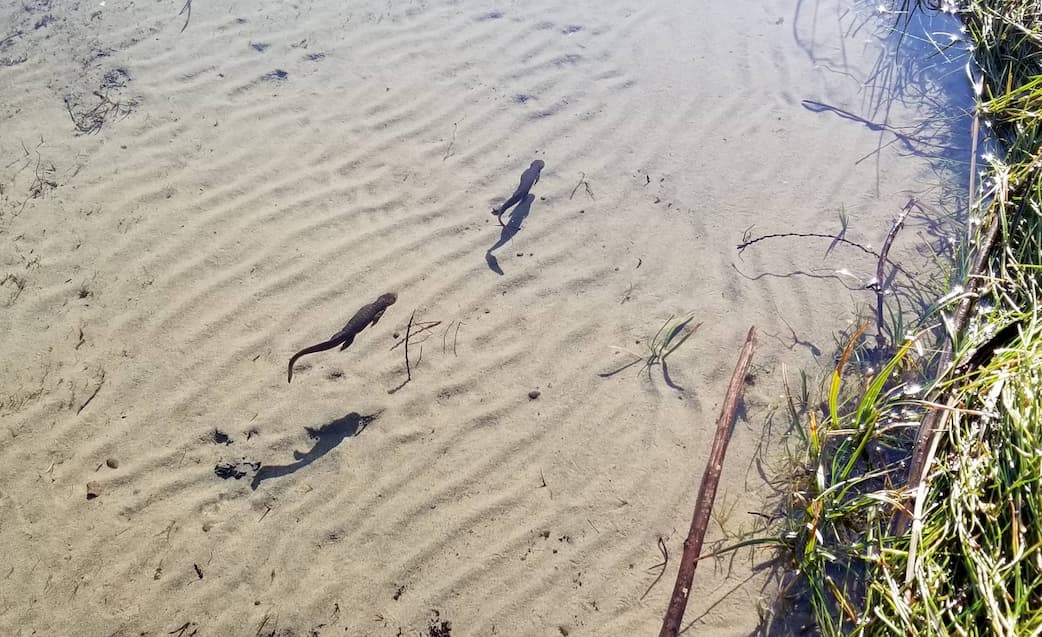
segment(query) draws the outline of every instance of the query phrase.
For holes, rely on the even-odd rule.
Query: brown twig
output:
[[[461,324],[462,326],[462,321],[451,320],[443,333],[442,351],[444,355],[447,350],[447,333],[451,330],[454,323],[456,324],[456,329],[454,335],[454,340],[452,346],[453,355],[456,356],[456,341]]]
[[[839,235],[824,233],[809,233],[787,232],[785,233],[772,233],[749,239],[748,236],[743,237],[743,241],[736,246],[739,252],[743,251],[748,247],[754,244],[768,239],[793,237],[798,238],[826,238],[849,245],[857,248],[865,253],[879,258],[880,254],[858,243],[846,239]]]
[[[181,15],[187,13],[185,22],[180,31],[182,34],[186,29],[189,23],[191,16],[192,0],[186,0],[186,1],[178,15]]]
[[[411,363],[409,353],[409,344],[412,334],[411,330],[414,324],[415,309],[411,315],[408,323],[405,336],[398,344],[405,343],[405,361],[407,378],[396,387],[387,390],[387,394],[394,394],[411,381]],[[426,323],[423,331],[429,330],[441,322]],[[420,355],[420,360],[422,360],[422,346],[421,344]],[[398,345],[396,344],[392,349]]]
[[[570,194],[569,199],[570,201],[572,199],[580,186],[584,184],[587,195],[592,199],[594,197],[588,181],[586,180],[586,176],[584,172],[581,172],[579,181],[575,186]]]
[[[453,148],[455,141],[458,124],[458,122],[454,122],[453,126],[453,130],[452,137],[445,154],[443,157],[443,161],[447,160],[451,156],[453,155]]]
[[[743,392],[746,377],[756,343],[755,328],[751,327],[739,356],[718,421],[712,448],[702,480],[688,536],[685,542],[675,585],[663,622],[659,637],[674,637],[678,634],[691,590],[694,574],[709,521],[737,408]]]
[[[843,243],[859,249],[863,252],[887,263],[909,278],[915,278],[898,264],[890,260],[879,253],[861,244],[847,239],[840,234],[816,233],[799,233],[795,232],[775,233],[764,235],[749,239],[748,229],[742,240],[736,247],[740,253],[752,245],[768,239],[785,238],[820,238],[831,239],[834,243]]]
[[[415,314],[415,309],[410,317],[404,341],[405,343],[405,361],[407,373],[407,377],[406,382],[411,381],[411,369],[409,357],[409,339]]]
[[[76,413],[78,415],[90,404],[99,393],[101,388],[104,383],[105,377],[105,373],[102,369],[100,379],[97,385],[92,393],[85,402],[81,404]]]
[[[642,601],[652,589],[663,577],[668,567],[669,556],[666,545],[662,537],[660,536],[657,541],[658,547],[664,560],[660,563],[648,568],[649,572],[656,569],[661,569],[658,574],[640,598]]]
[[[423,333],[431,330],[436,326],[440,325],[441,321],[433,321],[431,322],[420,322],[415,324],[418,328],[416,335],[418,336]],[[404,343],[404,339],[399,339],[389,350],[392,351]]]
[[[903,226],[905,219],[912,207],[916,205],[915,199],[911,197],[893,224],[885,239],[877,262],[876,279],[874,289],[876,296],[877,333],[876,339],[878,348],[881,352],[885,345],[883,308],[885,292],[885,268],[888,253],[897,234]],[[891,339],[896,341],[898,335],[894,334]]]

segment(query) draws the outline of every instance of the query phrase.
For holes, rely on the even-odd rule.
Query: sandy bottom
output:
[[[915,195],[932,214],[915,213],[890,253],[914,273],[947,244],[944,212],[960,196],[938,186],[966,153],[944,131],[962,129],[945,94],[964,89],[961,71],[937,71],[937,59],[897,63],[869,9],[836,2],[690,5],[666,0],[575,2],[197,2],[179,16],[180,2],[58,2],[31,0],[0,9],[0,286],[0,631],[6,635],[611,635],[655,634],[665,608],[727,382],[748,327],[757,326],[761,342],[727,461],[710,543],[760,529],[769,506],[767,426],[779,426],[783,376],[831,368],[836,334],[871,302],[875,260],[853,247],[818,239],[772,239],[736,252],[744,233],[838,232],[845,213],[849,240],[879,247],[894,215]],[[700,566],[687,616],[698,635],[749,635],[774,601],[762,551]],[[660,367],[603,375],[633,360],[669,315],[690,312],[702,327],[669,358],[669,384]],[[302,357],[290,385],[285,368],[292,353],[332,336],[364,304],[391,290],[399,300],[349,348]],[[546,162],[540,179],[504,230],[491,215],[533,160]],[[411,315],[416,323],[408,384],[402,338]]]

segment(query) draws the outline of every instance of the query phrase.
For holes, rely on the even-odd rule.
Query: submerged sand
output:
[[[179,16],[180,3],[58,3],[36,0],[0,10],[0,298],[0,632],[6,635],[416,635],[623,635],[655,633],[665,608],[726,385],[748,327],[757,325],[761,342],[726,464],[710,543],[761,527],[771,491],[763,481],[764,433],[781,403],[783,367],[815,374],[831,365],[835,333],[851,325],[857,304],[870,304],[875,261],[853,248],[817,240],[772,240],[737,253],[744,232],[838,232],[840,211],[849,219],[848,239],[877,246],[910,195],[939,211],[949,202],[937,163],[886,130],[804,103],[806,99],[896,127],[931,120],[920,99],[942,85],[922,68],[887,78],[893,60],[869,10],[837,3],[688,6],[674,2],[197,2]],[[740,553],[738,560],[700,565],[688,614],[696,634],[749,635],[774,600],[761,565],[771,553]],[[670,386],[659,368],[601,376],[631,361],[669,316],[690,311],[702,327],[669,359]],[[348,349],[303,357],[289,385],[285,365],[295,351],[330,337],[364,304],[391,290],[399,300]],[[533,159],[547,164],[512,232],[491,217]],[[910,267],[944,235],[923,218],[912,218],[891,253]],[[401,338],[411,315],[418,324],[439,322],[410,344],[412,382],[407,383]],[[660,537],[671,558],[661,572]]]

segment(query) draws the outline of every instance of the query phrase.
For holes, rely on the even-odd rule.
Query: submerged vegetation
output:
[[[609,372],[598,374],[602,377],[610,377],[643,361],[642,367],[638,370],[638,375],[646,370],[651,376],[651,368],[657,365],[661,366],[666,384],[676,389],[681,389],[671,380],[666,358],[687,341],[698,329],[703,323],[692,324],[695,317],[695,312],[689,312],[682,316],[671,315],[661,326],[658,330],[646,343],[648,352],[645,356],[623,348],[616,348],[633,356],[634,360]]]
[[[913,5],[911,1],[887,11],[901,19],[913,11],[946,10],[960,17],[973,54],[967,70],[976,101],[972,135],[1001,150],[983,155],[980,184],[975,184],[978,165],[971,164],[968,233],[951,292],[924,317],[918,333],[890,332],[904,338],[873,371],[849,372],[868,350],[864,324],[850,334],[827,387],[822,410],[813,408],[806,381],[789,399],[788,414],[798,438],[790,460],[797,468],[785,486],[785,526],[779,535],[793,566],[785,597],[808,601],[816,632],[827,635],[1021,635],[1042,633],[1042,325],[1037,308],[1042,296],[1042,5],[1014,0],[969,0],[958,5],[930,0]]]

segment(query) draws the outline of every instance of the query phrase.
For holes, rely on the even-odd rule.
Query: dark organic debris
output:
[[[101,89],[106,90],[125,88],[130,80],[132,79],[129,73],[125,68],[117,67],[106,72],[101,83]]]
[[[98,100],[97,104],[89,108],[83,108],[69,96],[64,97],[65,105],[76,130],[82,134],[93,134],[99,132],[107,121],[115,119],[122,119],[130,115],[138,104],[136,100],[132,99],[124,101],[116,100],[111,97],[108,88],[104,92],[94,90],[93,94]]]
[[[273,71],[268,73],[261,77],[262,80],[267,81],[283,81],[288,78],[288,74],[285,70],[277,69]]]
[[[259,470],[262,465],[258,462],[251,462],[244,459],[242,461],[233,463],[229,462],[222,463],[218,463],[215,467],[214,471],[217,476],[223,479],[228,479],[233,478],[237,480],[243,478],[251,471],[255,472]]]
[[[430,621],[426,637],[451,637],[451,622],[442,620],[440,620],[436,617]]]
[[[559,56],[550,62],[556,66],[572,66],[578,64],[583,59],[581,55],[575,54],[565,54],[567,55]]]

